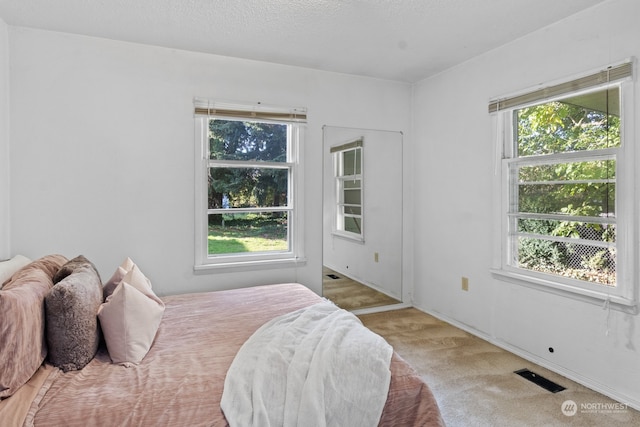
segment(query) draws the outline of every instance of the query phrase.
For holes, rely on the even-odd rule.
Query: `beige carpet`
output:
[[[389,305],[400,303],[401,302],[349,278],[326,267],[323,267],[323,296],[336,304],[337,306],[346,310],[352,310]],[[327,276],[331,274],[339,277],[336,280]]]
[[[601,426],[605,427],[624,426],[640,426],[640,412],[621,404],[618,409],[606,409],[606,404],[612,405],[618,403],[611,399],[499,348],[485,341],[413,308],[358,316],[365,325],[385,338],[405,360],[413,366],[430,386],[439,404],[445,421],[449,427],[496,426]],[[554,394],[512,372],[521,368],[526,368],[565,387],[567,389]],[[566,400],[574,400],[576,412],[573,416],[563,415],[562,406]]]

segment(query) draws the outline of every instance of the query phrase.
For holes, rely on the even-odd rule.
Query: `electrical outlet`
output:
[[[462,277],[461,280],[461,289],[464,291],[468,291],[469,289],[469,279],[466,277]]]
[[[374,254],[374,262],[378,263],[379,261],[379,254],[380,253],[376,252]]]

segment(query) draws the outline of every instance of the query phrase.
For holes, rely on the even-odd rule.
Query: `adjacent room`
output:
[[[36,388],[14,425],[44,425],[43,420],[73,420],[57,413],[68,370],[84,372],[112,388],[103,410],[116,409],[118,384],[133,386],[143,406],[163,403],[167,413],[148,415],[155,425],[177,425],[197,412],[190,393],[209,389],[211,381],[181,382],[200,375],[193,366],[208,351],[220,351],[203,363],[216,374],[218,406],[214,425],[225,425],[237,411],[237,425],[261,425],[257,412],[252,424],[244,418],[242,394],[221,396],[226,372],[246,371],[262,348],[255,330],[313,306],[362,332],[385,363],[374,383],[387,383],[389,392],[351,382],[351,387],[372,390],[365,403],[378,401],[377,413],[350,415],[380,425],[498,425],[640,425],[640,175],[638,58],[640,54],[640,3],[636,0],[371,0],[275,0],[91,1],[0,0],[0,260],[21,267],[0,280],[0,301],[27,272],[46,275],[47,291],[76,276],[105,286],[93,300],[91,356],[59,364],[60,370],[41,372],[55,321],[44,308],[71,301],[39,290],[37,334],[36,369],[23,380],[58,381],[49,392]],[[128,321],[145,337],[136,352],[114,350]],[[119,312],[115,301],[128,295],[139,299],[146,317]],[[164,388],[189,389],[187,407],[152,392]],[[18,389],[0,382],[0,415]],[[2,318],[0,337],[7,331],[18,323]],[[133,370],[143,375],[141,381],[117,376]],[[146,365],[144,359],[163,360],[165,370]],[[145,425],[141,419],[126,415],[124,425]],[[304,425],[286,413],[281,425]],[[151,383],[153,377],[170,377],[169,386]],[[321,398],[302,394],[300,407]],[[92,395],[75,388],[65,398]],[[183,354],[189,362],[169,375]],[[326,414],[342,412],[326,400]],[[398,385],[402,378],[413,385],[408,392]],[[103,371],[85,370],[97,364],[110,365]],[[59,351],[51,341],[49,360]],[[254,343],[253,354],[238,352]]]

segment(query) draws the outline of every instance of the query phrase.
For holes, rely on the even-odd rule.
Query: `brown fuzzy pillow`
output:
[[[0,291],[0,399],[10,396],[29,380],[43,362],[47,353],[45,338],[45,318],[44,301],[45,297],[53,285],[52,277],[67,260],[63,255],[49,255],[33,262],[16,272]]]
[[[66,372],[72,370],[79,370],[92,360],[96,353],[100,339],[100,331],[97,316],[97,312],[102,302],[102,284],[99,274],[92,263],[82,256],[78,256],[60,268],[59,272],[53,278],[54,282],[58,280],[45,299],[46,325],[46,334],[48,349],[48,359],[50,363]]]
[[[53,281],[54,285],[61,281],[73,273],[77,269],[81,267],[87,267],[93,269],[98,276],[99,274],[93,263],[86,258],[82,254],[66,262],[56,273],[53,277]]]

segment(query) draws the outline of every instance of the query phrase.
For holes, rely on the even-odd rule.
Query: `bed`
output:
[[[301,284],[275,284],[224,291],[168,296],[153,302],[163,308],[163,312],[149,348],[138,363],[115,363],[102,337],[89,361],[79,369],[64,370],[50,365],[46,344],[41,352],[43,359],[27,381],[7,396],[10,386],[0,387],[0,418],[2,425],[51,426],[61,425],[70,426],[229,426],[220,406],[227,372],[244,343],[262,326],[276,318],[320,303],[324,300]],[[391,374],[387,397],[379,421],[380,426],[444,426],[437,404],[429,388],[410,366],[394,351],[389,366]],[[43,313],[47,289],[54,289],[53,278],[58,267],[62,268],[68,260],[58,256],[49,256],[35,262],[41,265],[37,268],[31,268],[29,281],[22,280],[22,287],[43,281],[45,291],[38,294],[39,312]],[[12,279],[6,279],[4,288],[0,289],[0,310],[17,287],[10,284]],[[8,320],[5,316],[0,325],[0,339],[7,341]],[[44,336],[50,332],[47,326],[35,325]],[[6,342],[2,344],[0,357],[8,357]],[[28,270],[33,263],[21,268]]]

